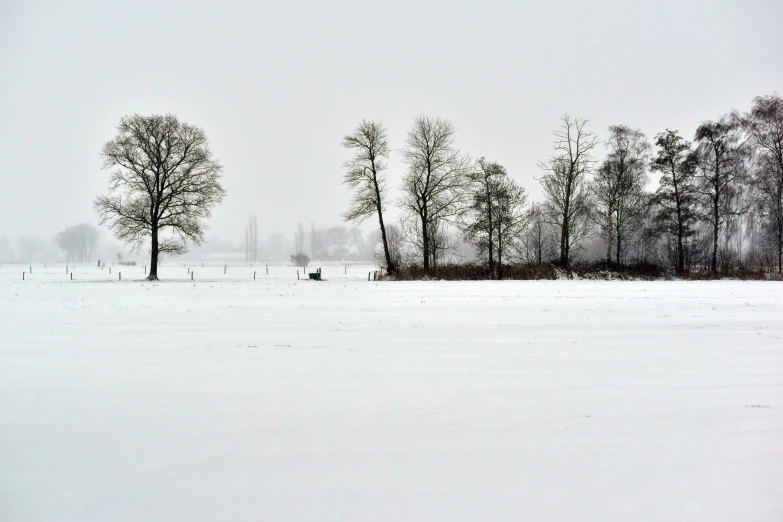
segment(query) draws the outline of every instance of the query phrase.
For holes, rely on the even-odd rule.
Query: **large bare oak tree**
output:
[[[225,197],[225,191],[220,183],[222,167],[214,157],[202,129],[181,121],[174,115],[143,116],[135,114],[122,118],[117,128],[118,134],[104,145],[102,154],[104,169],[110,169],[109,194],[96,198],[94,205],[102,224],[108,225],[118,239],[138,248],[150,241],[150,263],[149,280],[157,280],[158,256],[163,253],[178,255],[187,251],[187,239],[198,245],[204,243],[205,221],[211,214],[211,209]]]

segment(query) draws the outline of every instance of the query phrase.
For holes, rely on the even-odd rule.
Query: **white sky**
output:
[[[247,216],[258,214],[260,232],[291,231],[297,221],[324,227],[337,224],[349,198],[340,181],[345,154],[339,139],[363,118],[382,120],[389,128],[393,149],[398,149],[414,116],[447,116],[457,126],[459,143],[471,154],[502,162],[536,199],[539,195],[537,160],[550,155],[553,131],[562,112],[592,120],[589,127],[605,139],[608,125],[624,124],[643,129],[650,138],[666,128],[678,129],[689,139],[697,123],[735,108],[746,109],[754,96],[783,90],[783,2],[778,0],[736,1],[574,1],[542,2],[457,0],[374,2],[348,1],[100,2],[0,0],[0,235],[50,235],[79,222],[96,223],[91,200],[106,189],[107,173],[101,170],[99,152],[123,114],[172,112],[204,129],[225,169],[226,201],[215,210],[210,234],[241,243]],[[392,194],[396,194],[402,167],[395,153],[390,168]]]

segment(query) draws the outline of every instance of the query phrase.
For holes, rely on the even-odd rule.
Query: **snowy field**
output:
[[[276,267],[207,267],[166,264],[158,284],[142,282],[143,267],[76,267],[73,282],[62,265],[29,269],[17,265],[0,267],[0,522],[65,521],[424,521],[783,521],[783,284],[751,282],[367,282],[368,267],[324,266],[324,282],[296,281],[296,268]]]

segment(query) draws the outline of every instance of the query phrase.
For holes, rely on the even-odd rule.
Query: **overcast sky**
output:
[[[537,161],[550,155],[553,132],[562,113],[590,119],[590,128],[605,140],[608,125],[625,124],[642,129],[650,138],[668,126],[691,138],[697,123],[735,108],[746,110],[754,96],[783,90],[783,2],[779,0],[733,1],[565,1],[553,2],[428,0],[381,2],[359,1],[151,1],[117,2],[0,0],[0,235],[52,235],[67,225],[96,221],[91,200],[106,189],[108,173],[101,171],[100,149],[125,113],[173,113],[204,129],[225,169],[224,183],[229,195],[214,212],[209,235],[241,242],[247,216],[257,214],[261,233],[291,232],[296,221],[324,226],[338,224],[349,197],[340,183],[344,153],[339,139],[363,118],[382,120],[388,126],[393,148],[398,150],[414,117],[424,115],[448,117],[457,127],[459,144],[469,153],[501,162],[535,199],[540,196]],[[391,189],[395,195],[402,168],[396,153],[390,164]]]

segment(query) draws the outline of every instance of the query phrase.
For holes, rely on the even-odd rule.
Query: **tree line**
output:
[[[381,122],[364,120],[342,139],[342,146],[353,154],[345,163],[343,181],[352,191],[351,203],[343,219],[358,224],[369,218],[377,219],[380,233],[379,260],[390,274],[412,264],[427,270],[443,262],[448,251],[454,248],[455,233],[469,243],[494,277],[503,277],[504,264],[555,262],[567,267],[576,260],[587,238],[598,237],[605,246],[604,259],[607,265],[652,264],[680,273],[703,270],[715,275],[741,269],[783,272],[783,98],[777,94],[755,97],[748,112],[733,111],[699,125],[690,141],[676,130],[665,129],[654,136],[651,144],[644,132],[626,125],[611,125],[605,140],[605,157],[597,158],[599,140],[585,119],[562,116],[550,157],[538,164],[543,201],[530,203],[525,189],[512,178],[502,164],[482,157],[475,159],[457,146],[455,127],[448,120],[423,116],[415,119],[399,152],[405,168],[396,198],[390,198],[387,176],[388,161],[392,152],[387,130]],[[401,211],[398,219],[390,223],[385,213],[392,205]],[[652,174],[658,177],[657,186],[649,186]]]

